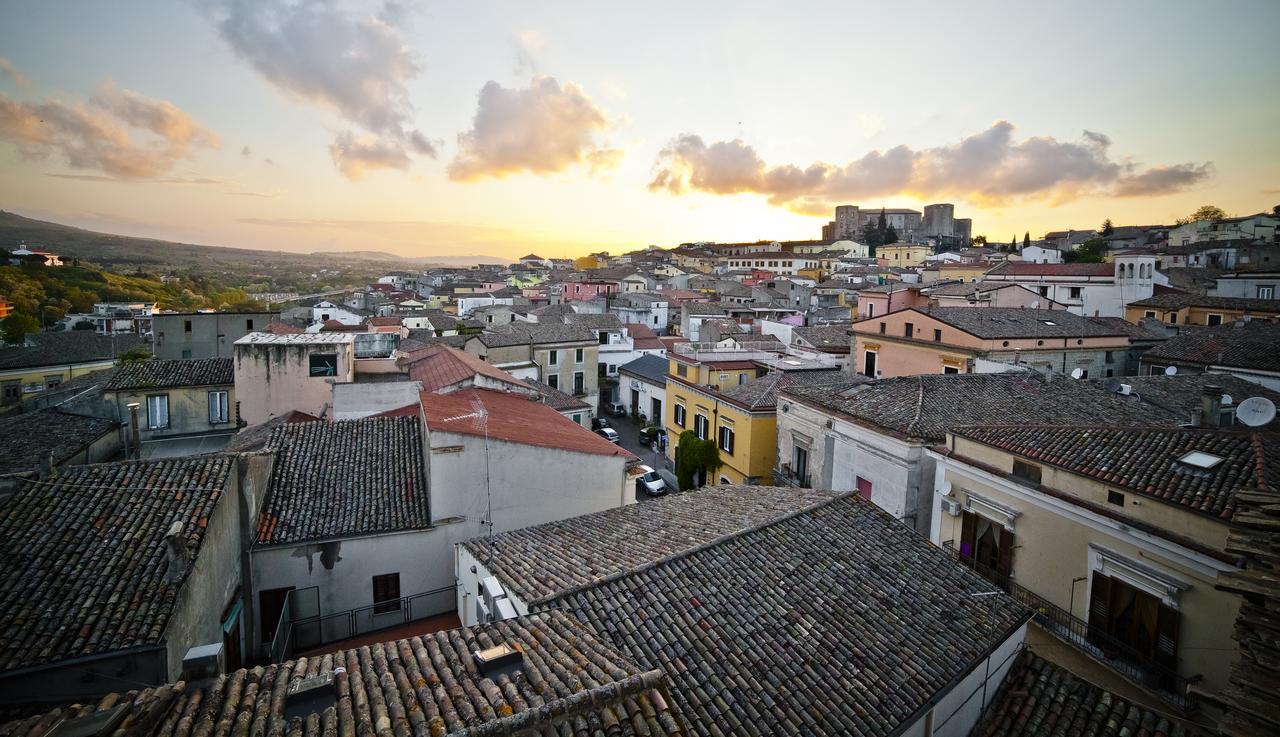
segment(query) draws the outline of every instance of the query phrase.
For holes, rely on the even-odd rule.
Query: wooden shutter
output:
[[[1156,631],[1157,635],[1155,651],[1155,662],[1173,672],[1177,672],[1177,655],[1180,615],[1178,611],[1162,604],[1159,606]]]
[[[974,551],[976,520],[976,515],[972,512],[965,510],[962,514],[962,527],[959,551],[962,556],[972,558]]]
[[[1102,638],[1098,636],[1108,634],[1110,621],[1110,599],[1111,579],[1098,571],[1093,571],[1092,576],[1088,618],[1090,641],[1097,645]]]
[[[1002,527],[999,530],[999,555],[997,565],[997,570],[1000,575],[1005,576],[1010,576],[1012,572],[1012,560],[1013,550],[1015,543],[1015,535],[1010,531]]]

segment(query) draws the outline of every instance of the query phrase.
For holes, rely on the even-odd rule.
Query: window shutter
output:
[[[1176,610],[1164,605],[1160,605],[1157,620],[1157,636],[1155,652],[1155,662],[1173,672],[1177,672],[1177,655],[1180,613]]]
[[[1090,640],[1097,644],[1100,639],[1097,635],[1109,634],[1110,616],[1110,599],[1111,579],[1098,571],[1094,571],[1092,575],[1088,619]]]
[[[216,422],[220,419],[219,410],[220,401],[218,392],[208,392],[208,418],[211,423]]]
[[[1012,571],[1012,559],[1014,544],[1015,534],[1001,526],[999,540],[999,555],[997,565],[997,570],[1000,575],[1005,576],[1010,576]]]
[[[971,558],[973,554],[976,520],[976,515],[972,512],[965,510],[962,515],[962,526],[960,544],[959,549],[961,556]]]

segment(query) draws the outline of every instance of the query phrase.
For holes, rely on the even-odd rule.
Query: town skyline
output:
[[[797,11],[684,9],[678,28],[662,22],[665,12],[636,14],[555,6],[537,12],[484,7],[209,2],[74,8],[83,22],[65,26],[66,5],[8,8],[0,37],[0,204],[23,215],[99,231],[209,245],[289,251],[383,251],[401,256],[563,257],[693,241],[815,240],[837,204],[873,210],[947,202],[993,242],[1100,224],[1168,224],[1208,203],[1238,215],[1269,210],[1280,201],[1280,145],[1270,133],[1280,126],[1280,105],[1250,90],[1275,88],[1280,53],[1264,37],[1280,8],[1257,2],[1226,19],[1187,2],[1150,14],[1137,4],[1098,11],[979,9],[965,12],[927,4],[895,10],[824,7]],[[1161,49],[1182,29],[1216,23],[1228,31],[1172,53],[1135,54],[1118,66],[1099,16]],[[857,53],[820,37],[826,29],[903,28],[903,34],[858,34]],[[1177,101],[1199,89],[1237,100],[1230,112]],[[956,41],[981,32],[1012,39],[1007,50]],[[1227,44],[1264,57],[1246,66],[1226,52]],[[1034,40],[1051,32],[1073,39],[1062,46]],[[612,24],[627,24],[628,34],[599,33]],[[930,51],[903,55],[901,43]]]

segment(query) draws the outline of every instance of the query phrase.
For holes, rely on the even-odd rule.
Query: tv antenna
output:
[[[1263,397],[1252,397],[1241,402],[1236,409],[1235,413],[1237,420],[1250,427],[1263,427],[1276,418],[1276,406],[1272,401]]]

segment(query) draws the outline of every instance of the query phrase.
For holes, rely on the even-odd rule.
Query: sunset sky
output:
[[[862,3],[606,3],[336,3],[23,0],[0,6],[0,209],[105,231],[219,245],[290,250],[380,250],[406,255],[568,256],[690,241],[816,238],[835,204],[899,207],[949,201],[993,241],[1069,227],[1170,221],[1207,203],[1241,214],[1280,205],[1280,2]]]

